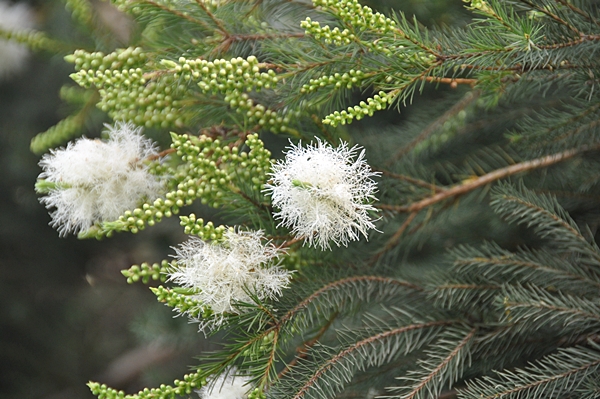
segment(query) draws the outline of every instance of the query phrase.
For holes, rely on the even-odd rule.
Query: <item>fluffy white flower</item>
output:
[[[201,399],[246,399],[251,388],[249,384],[250,378],[245,376],[234,376],[235,368],[231,369],[231,370],[220,375],[208,385],[199,390],[198,392]]]
[[[170,279],[180,285],[196,290],[195,299],[209,306],[215,314],[220,315],[227,312],[238,312],[232,305],[236,302],[251,302],[249,291],[260,299],[270,298],[274,299],[281,294],[281,290],[288,286],[291,273],[281,268],[274,262],[281,252],[271,243],[263,244],[263,231],[243,231],[237,232],[230,230],[225,233],[223,242],[205,242],[198,238],[194,237],[180,246],[176,251],[175,257],[177,261],[175,269],[170,275]]]
[[[34,22],[33,14],[28,6],[22,3],[12,5],[5,1],[0,1],[0,29],[6,31],[16,31],[29,30],[33,28]],[[13,72],[20,69],[24,63],[29,53],[28,49],[21,44],[11,41],[0,39],[0,78],[10,75]]]
[[[369,202],[375,200],[376,184],[371,177],[379,175],[372,171],[364,159],[364,149],[357,155],[358,147],[349,148],[345,143],[336,148],[319,140],[316,145],[310,145],[304,148],[299,145],[290,147],[284,160],[273,165],[271,173],[271,182],[264,188],[272,197],[273,207],[280,209],[274,216],[281,220],[280,225],[291,228],[294,235],[305,240],[311,246],[319,246],[323,249],[329,249],[331,240],[337,245],[345,245],[352,240],[358,240],[361,234],[367,238],[367,230],[376,228],[368,212],[376,210]]]
[[[44,156],[40,162],[43,172],[38,176],[52,186],[48,194],[39,200],[49,208],[56,208],[51,214],[53,227],[57,227],[60,235],[87,230],[97,221],[108,221],[117,219],[124,211],[134,208],[142,198],[154,199],[160,194],[163,184],[157,176],[150,174],[142,161],[157,154],[154,144],[140,133],[142,129],[131,124],[118,122],[113,126],[107,126],[109,139],[105,141],[83,138],[69,144],[66,149],[54,150]]]

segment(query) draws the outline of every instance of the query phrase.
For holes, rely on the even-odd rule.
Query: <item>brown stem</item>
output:
[[[296,237],[288,241],[283,242],[279,248],[288,248],[297,243],[305,239],[306,237],[304,236],[300,236],[302,237]]]
[[[388,206],[387,209],[399,212],[413,213],[418,212],[425,208],[447,199],[465,194],[475,189],[486,185],[492,182],[517,174],[549,166],[563,161],[585,152],[599,149],[600,145],[590,146],[586,145],[579,148],[567,150],[562,152],[519,163],[502,168],[473,179],[468,179],[461,183],[444,191],[406,206]]]
[[[428,76],[423,79],[428,82],[448,84],[453,88],[460,84],[465,84],[473,86],[479,81],[477,79],[459,78],[448,78],[432,76]]]
[[[587,20],[597,25],[600,25],[597,20],[591,17],[590,13],[585,13],[584,11],[564,0],[554,0],[558,3],[569,8],[576,13],[583,17]]]
[[[168,148],[170,149],[166,149],[155,155],[152,155],[146,158],[146,160],[151,161],[153,161],[164,157],[172,153],[176,152],[176,149],[172,148]]]
[[[406,206],[400,206],[383,204],[379,204],[377,208],[395,212],[411,213],[396,232],[386,243],[384,247],[373,256],[371,263],[375,262],[385,253],[392,249],[398,242],[405,231],[420,211],[435,204],[450,198],[462,195],[493,182],[513,175],[548,166],[566,160],[584,152],[600,149],[600,145],[590,146],[587,145],[577,149],[573,149],[528,161],[523,162],[499,169],[474,179],[468,179],[464,182],[416,202]]]
[[[546,49],[550,50],[557,49],[574,46],[581,44],[587,41],[595,41],[600,40],[600,35],[589,35],[581,34],[579,38],[568,42],[558,43],[553,44],[549,45],[538,45],[537,47],[541,49]]]

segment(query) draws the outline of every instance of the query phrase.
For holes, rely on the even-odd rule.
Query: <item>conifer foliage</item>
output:
[[[142,263],[122,272],[130,283],[147,283],[157,299],[198,323],[205,334],[224,332],[221,351],[201,355],[192,372],[176,381],[128,394],[92,381],[88,387],[100,398],[172,398],[176,397],[311,398],[600,398],[600,249],[596,243],[600,197],[600,104],[599,77],[600,15],[597,2],[578,0],[469,0],[464,3],[469,22],[431,30],[402,12],[385,14],[352,0],[112,0],[112,4],[136,22],[131,45],[113,50],[79,49],[64,57],[74,67],[73,86],[64,88],[64,98],[80,105],[76,113],[33,140],[32,151],[42,153],[80,134],[94,105],[115,122],[109,143],[83,139],[42,157],[43,170],[36,187],[54,215],[53,225],[62,233],[77,232],[80,238],[103,238],[119,232],[136,233],[177,214],[189,239],[171,260],[152,265]],[[40,32],[0,31],[2,37],[52,52],[65,47]],[[135,145],[116,176],[94,148],[115,147],[112,156],[126,150],[125,145]],[[99,36],[89,2],[67,1],[76,20]],[[96,182],[114,181],[125,210],[110,204],[110,213],[97,211],[115,198]],[[141,136],[142,127],[161,132],[172,144],[160,150]],[[219,209],[221,225],[191,213],[197,203]],[[77,151],[76,158],[101,164],[88,171],[74,163],[53,164]],[[134,142],[113,138],[119,127],[133,131]],[[144,176],[143,189],[130,181],[136,173]],[[272,154],[268,148],[281,148],[289,141],[288,151]],[[87,201],[89,212],[67,201]],[[431,98],[426,106],[419,106],[423,91]],[[401,108],[408,116],[390,124]]]

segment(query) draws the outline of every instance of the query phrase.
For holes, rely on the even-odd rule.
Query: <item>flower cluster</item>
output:
[[[113,126],[107,126],[109,139],[105,141],[83,138],[69,144],[66,149],[59,149],[45,155],[39,163],[43,170],[39,177],[38,187],[44,187],[48,194],[39,200],[49,208],[54,208],[51,224],[56,227],[62,236],[72,232],[76,233],[88,230],[96,221],[109,221],[117,219],[125,211],[133,208],[144,198],[153,199],[158,196],[163,186],[161,179],[149,173],[148,167],[142,162],[150,157],[157,157],[157,152],[153,143],[141,134],[141,129],[126,123],[117,123]]]
[[[286,155],[286,159],[273,165],[271,173],[271,182],[264,188],[272,197],[273,206],[280,210],[274,216],[282,221],[280,225],[290,228],[297,238],[302,238],[311,246],[319,246],[323,249],[330,248],[330,240],[337,245],[345,245],[352,240],[358,240],[361,234],[367,238],[367,230],[376,228],[368,212],[376,210],[369,202],[375,199],[376,184],[371,178],[379,174],[372,171],[364,159],[364,150],[356,157],[358,147],[349,148],[345,143],[335,148],[319,140],[316,145],[310,145],[305,148],[292,145]]]
[[[281,295],[281,290],[287,287],[291,276],[290,272],[281,268],[273,262],[280,256],[280,250],[271,243],[263,244],[263,231],[237,231],[229,230],[224,233],[222,242],[207,242],[195,237],[184,243],[176,251],[174,269],[169,278],[177,284],[194,290],[193,298],[210,307],[215,314],[221,316],[225,313],[237,313],[235,302],[252,302],[251,295],[254,295],[261,300],[266,298],[273,299]]]
[[[12,5],[4,1],[0,1],[0,30],[7,31],[22,31],[32,29],[34,20],[33,14],[29,8],[24,4],[18,4]],[[23,45],[5,40],[0,39],[0,78],[4,77],[21,68],[28,55],[28,50]]]

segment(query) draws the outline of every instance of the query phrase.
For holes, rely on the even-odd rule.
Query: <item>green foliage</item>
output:
[[[204,332],[224,331],[219,352],[202,355],[194,373],[177,382],[129,395],[93,382],[88,386],[98,398],[166,398],[188,395],[220,374],[235,373],[250,380],[249,397],[298,398],[371,397],[383,394],[398,398],[597,397],[600,317],[600,249],[596,243],[600,200],[598,60],[594,55],[600,43],[600,22],[596,3],[560,0],[473,0],[465,3],[469,24],[430,29],[402,13],[387,16],[353,0],[286,1],[115,0],[111,3],[136,20],[136,34],[128,47],[104,51],[78,50],[65,58],[76,70],[71,76],[82,90],[63,89],[64,100],[79,105],[77,112],[32,140],[32,149],[39,153],[82,132],[93,105],[114,120],[133,122],[171,138],[171,146],[150,159],[137,160],[166,182],[164,192],[113,221],[101,221],[78,236],[100,238],[126,231],[136,233],[178,213],[185,234],[197,236],[209,245],[227,245],[223,235],[232,228],[259,230],[279,249],[281,267],[294,272],[290,289],[284,289],[280,300],[261,300],[247,288],[251,301],[232,303],[232,311],[221,313],[194,299],[195,289],[178,287],[167,279],[176,262],[136,265],[122,272],[128,282],[165,283],[151,289],[157,299],[197,323]],[[366,239],[326,253],[298,243],[304,239],[283,228],[264,186],[271,183],[273,151],[282,147],[282,139],[321,140],[336,147],[342,140],[364,145],[370,165],[380,173],[377,229]],[[88,2],[68,1],[75,17],[86,25],[93,22]],[[46,36],[4,36],[54,50]],[[41,194],[62,188],[40,179],[36,187]],[[217,218],[198,203],[221,211]],[[408,115],[397,118],[395,107]]]

